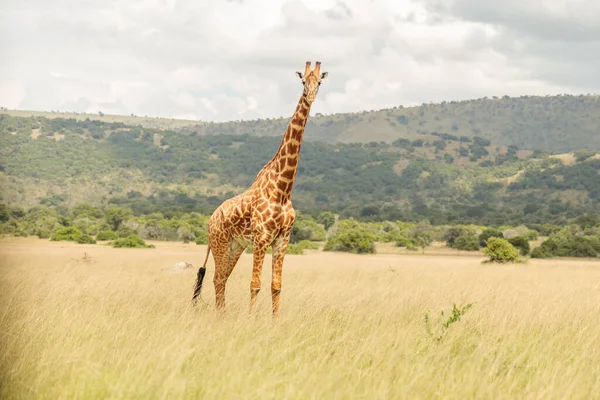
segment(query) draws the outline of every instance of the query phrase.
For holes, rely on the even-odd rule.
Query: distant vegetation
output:
[[[337,251],[363,254],[376,252],[376,243],[389,243],[409,251],[422,251],[434,242],[445,242],[447,247],[459,251],[478,251],[482,249],[496,262],[511,262],[516,260],[513,255],[529,256],[532,247],[531,258],[568,257],[600,257],[600,215],[588,214],[581,216],[565,226],[550,225],[504,226],[493,228],[477,225],[432,225],[427,222],[414,223],[398,221],[362,222],[352,218],[344,219],[334,216],[334,222],[329,225],[329,211],[316,217],[298,212],[296,221],[288,249],[288,254],[303,254],[305,250],[316,250],[323,246],[324,251]],[[67,210],[59,207],[37,206],[27,210],[17,207],[0,204],[0,235],[27,236],[36,236],[57,241],[68,241],[84,244],[94,244],[98,241],[105,241],[114,247],[134,248],[153,247],[144,241],[148,240],[206,244],[208,237],[207,232],[208,216],[195,212],[178,212],[169,214],[155,213],[135,216],[130,209],[113,205],[103,208],[85,204]],[[545,236],[544,240],[535,242],[539,236]],[[253,252],[250,246],[246,252]]]
[[[560,96],[487,99],[332,116],[316,116],[309,122],[307,138],[327,140],[304,142],[294,192],[294,204],[299,214],[292,232],[290,253],[302,253],[310,243],[322,242],[325,251],[376,252],[375,242],[386,242],[411,251],[423,250],[434,241],[445,241],[448,247],[461,251],[476,251],[486,247],[492,238],[503,238],[523,256],[542,257],[565,256],[595,257],[599,253],[598,234],[600,202],[600,135],[590,135],[599,126],[597,96]],[[209,215],[223,200],[245,189],[275,152],[288,119],[190,126],[190,121],[176,125],[154,125],[131,117],[115,118],[104,115],[70,118],[19,117],[3,111],[0,116],[0,219],[2,234],[29,235],[81,243],[107,241],[119,247],[146,247],[144,240],[174,240],[205,245],[208,240],[206,225]],[[530,245],[538,235],[548,238],[537,248]],[[355,133],[368,131],[368,135],[343,136],[350,126]],[[370,141],[363,143],[342,143],[338,141],[362,140],[368,136]],[[551,154],[542,150],[558,151],[566,149],[574,151],[564,154]],[[161,130],[166,126],[177,130]]]
[[[479,224],[489,226],[551,223],[562,226],[581,214],[597,212],[600,199],[600,159],[594,151],[577,152],[569,157],[557,157],[538,151],[526,151],[514,146],[498,146],[480,136],[470,137],[431,131],[411,139],[398,138],[391,144],[378,142],[342,144],[307,142],[303,145],[300,166],[294,190],[294,204],[297,209],[314,217],[326,211],[363,221],[429,221],[432,225],[449,224]],[[169,216],[179,212],[197,212],[208,215],[226,198],[245,189],[278,148],[279,138],[229,135],[199,136],[90,120],[30,118],[20,118],[0,115],[0,166],[1,202],[26,208],[42,205],[70,208],[85,203],[103,207],[111,204],[131,209],[133,215],[147,215],[158,212]]]
[[[499,145],[513,145],[519,148],[555,152],[568,152],[586,148],[600,150],[600,136],[597,129],[600,124],[600,97],[596,95],[559,95],[542,97],[532,96],[510,97],[506,96],[462,101],[454,101],[408,107],[398,106],[376,111],[327,115],[314,114],[308,121],[306,140],[334,143],[367,142],[373,141],[390,143],[400,138],[415,140],[421,133],[444,132],[451,135],[468,137],[479,136]],[[115,122],[155,129],[180,130],[186,134],[219,135],[281,136],[289,121],[289,117],[270,119],[216,123],[135,116],[123,116],[50,112],[16,111],[10,110],[3,113],[20,117],[41,116],[52,118],[69,118],[98,120],[106,122]]]

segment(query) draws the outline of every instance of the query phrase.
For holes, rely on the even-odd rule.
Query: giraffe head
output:
[[[310,103],[314,102],[320,86],[322,80],[326,78],[328,74],[327,72],[320,73],[320,66],[321,62],[317,60],[314,70],[310,69],[311,62],[307,60],[304,74],[300,72],[295,72],[301,80],[304,87],[304,93]]]

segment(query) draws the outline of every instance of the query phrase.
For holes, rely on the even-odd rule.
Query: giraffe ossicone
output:
[[[215,266],[213,283],[215,287],[216,307],[221,310],[225,307],[225,284],[247,245],[254,245],[252,278],[250,285],[250,313],[254,312],[257,296],[261,288],[261,276],[264,259],[268,246],[272,245],[272,276],[271,289],[273,314],[277,314],[279,310],[283,262],[295,217],[295,212],[292,205],[291,194],[298,167],[299,157],[304,130],[311,106],[315,100],[321,83],[327,76],[327,72],[320,73],[320,62],[316,61],[315,68],[311,70],[311,63],[307,60],[304,73],[297,72],[298,77],[302,80],[303,92],[278,149],[275,155],[261,170],[250,187],[244,192],[223,202],[214,212],[209,221],[208,232],[209,236],[207,253],[203,266],[199,269],[193,299],[194,303],[200,294],[210,252],[212,252]]]

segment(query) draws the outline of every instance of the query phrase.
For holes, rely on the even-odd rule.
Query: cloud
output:
[[[4,106],[24,109],[81,111],[192,118],[217,121],[288,116],[292,113],[302,88],[294,72],[303,68],[305,60],[322,61],[328,73],[312,112],[333,113],[497,95],[508,95],[600,92],[600,24],[600,3],[593,0],[506,0],[500,3],[492,0],[330,0],[314,1],[286,0],[207,1],[179,0],[135,0],[89,1],[59,0],[55,2],[6,0],[0,18],[0,44],[5,55],[0,60],[0,100]]]

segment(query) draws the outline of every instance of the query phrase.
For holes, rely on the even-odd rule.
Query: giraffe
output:
[[[272,278],[271,287],[273,315],[277,315],[279,310],[283,262],[295,217],[295,212],[290,198],[297,170],[302,139],[311,106],[315,99],[322,81],[328,76],[327,72],[320,73],[320,61],[316,62],[315,68],[311,71],[311,63],[307,60],[304,73],[296,72],[297,76],[302,80],[303,90],[294,114],[286,130],[280,145],[275,155],[261,170],[250,187],[244,192],[223,202],[214,212],[209,220],[208,229],[209,236],[208,247],[204,264],[198,271],[196,285],[192,300],[194,304],[200,293],[206,269],[206,264],[211,250],[215,264],[214,283],[217,309],[222,311],[225,307],[225,285],[242,253],[248,245],[253,245],[253,267],[250,288],[250,314],[254,313],[257,297],[261,287],[261,276],[264,259],[268,246],[272,245]]]

